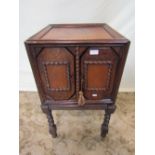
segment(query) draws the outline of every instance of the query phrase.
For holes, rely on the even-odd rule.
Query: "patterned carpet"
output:
[[[109,133],[106,138],[102,139],[100,136],[100,129],[103,118],[104,112],[100,110],[88,111],[66,111],[54,111],[53,114],[57,128],[58,133],[58,137],[54,140],[48,132],[48,126],[46,116],[42,112],[40,108],[40,102],[37,93],[31,92],[20,92],[20,155],[134,155],[135,150],[134,147],[134,105],[134,93],[119,93],[117,100],[117,107],[116,111],[112,116],[110,122],[109,128]]]

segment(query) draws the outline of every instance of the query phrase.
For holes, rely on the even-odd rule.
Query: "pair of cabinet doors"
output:
[[[44,46],[46,47],[42,47],[36,59],[40,76],[42,88],[47,98],[57,101],[58,100],[72,100],[76,99],[80,90],[83,91],[83,94],[86,100],[100,100],[105,99],[111,96],[113,90],[115,79],[117,72],[117,68],[119,61],[119,50],[122,49],[118,47],[102,46],[97,46],[91,47],[93,46],[77,47],[48,47]]]

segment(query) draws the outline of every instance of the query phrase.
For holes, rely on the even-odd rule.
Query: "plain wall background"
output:
[[[130,48],[127,60],[120,87],[120,91],[134,91],[135,83],[134,84],[135,70],[135,40],[134,36],[135,24],[134,0],[78,0],[80,1],[74,0],[21,0],[20,3],[20,27],[19,56],[20,60],[19,65],[19,73],[20,77],[19,84],[19,90],[26,90],[31,91],[36,90],[36,88],[34,80],[24,45],[24,41],[29,37],[41,29],[49,24],[56,23],[100,23],[105,22],[129,39],[131,42]]]

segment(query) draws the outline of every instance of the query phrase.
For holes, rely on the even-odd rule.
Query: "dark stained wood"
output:
[[[55,138],[57,134],[51,110],[57,110],[66,109],[73,110],[102,109],[106,111],[104,121],[101,128],[101,136],[104,137],[108,132],[108,126],[111,114],[115,111],[116,108],[115,103],[127,56],[128,50],[130,44],[129,40],[124,37],[106,24],[98,23],[96,24],[59,24],[49,25],[45,28],[25,41],[25,45],[35,79],[41,101],[41,107],[44,113],[46,113],[48,119],[50,132]],[[80,97],[84,99],[81,105],[79,103],[79,92],[83,92]]]
[[[96,43],[127,43],[128,41],[128,40],[110,27],[106,24],[54,24],[48,26],[38,33],[27,40],[27,42],[30,42],[34,44],[39,43],[37,44],[48,43],[94,43],[94,39]]]
[[[85,97],[88,99],[93,99],[95,100],[100,99],[100,100],[111,96],[111,94],[113,87],[113,83],[115,76],[116,69],[118,62],[119,58],[117,54],[110,48],[112,47],[96,47],[94,46],[93,48],[89,48],[81,57],[81,80],[83,77],[84,81],[83,88]],[[90,52],[95,49],[96,50],[97,49],[98,50],[98,54],[96,55],[91,55]]]
[[[106,108],[105,113],[104,119],[103,123],[101,127],[101,136],[104,137],[105,137],[108,132],[109,128],[109,123],[111,115],[114,111],[115,111],[116,107],[114,104],[113,106],[109,107]]]
[[[41,107],[42,111],[46,114],[48,121],[49,127],[49,131],[54,139],[55,138],[57,137],[57,129],[55,124],[54,121],[51,108],[47,105],[42,105]]]
[[[75,91],[75,87],[74,82],[75,84],[75,78],[74,76],[75,72],[74,67],[74,62],[75,56],[70,53],[67,49],[63,48],[44,48],[40,53],[37,58],[38,65],[41,79],[42,81],[44,90],[46,93],[45,95],[50,99],[59,100],[68,99],[72,97],[74,95]]]

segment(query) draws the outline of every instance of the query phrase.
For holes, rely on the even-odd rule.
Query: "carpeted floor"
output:
[[[100,110],[88,111],[80,111],[76,110],[72,111],[54,111],[53,114],[57,128],[58,134],[58,138],[54,139],[51,136],[48,132],[48,126],[46,116],[42,112],[40,108],[40,102],[37,93],[31,92],[20,92],[20,155],[134,155],[135,150],[134,145],[135,140],[134,139],[134,93],[119,93],[117,100],[117,108],[116,112],[112,116],[110,122],[109,128],[109,133],[106,138],[102,139],[100,136],[100,129],[103,118],[104,112]]]

